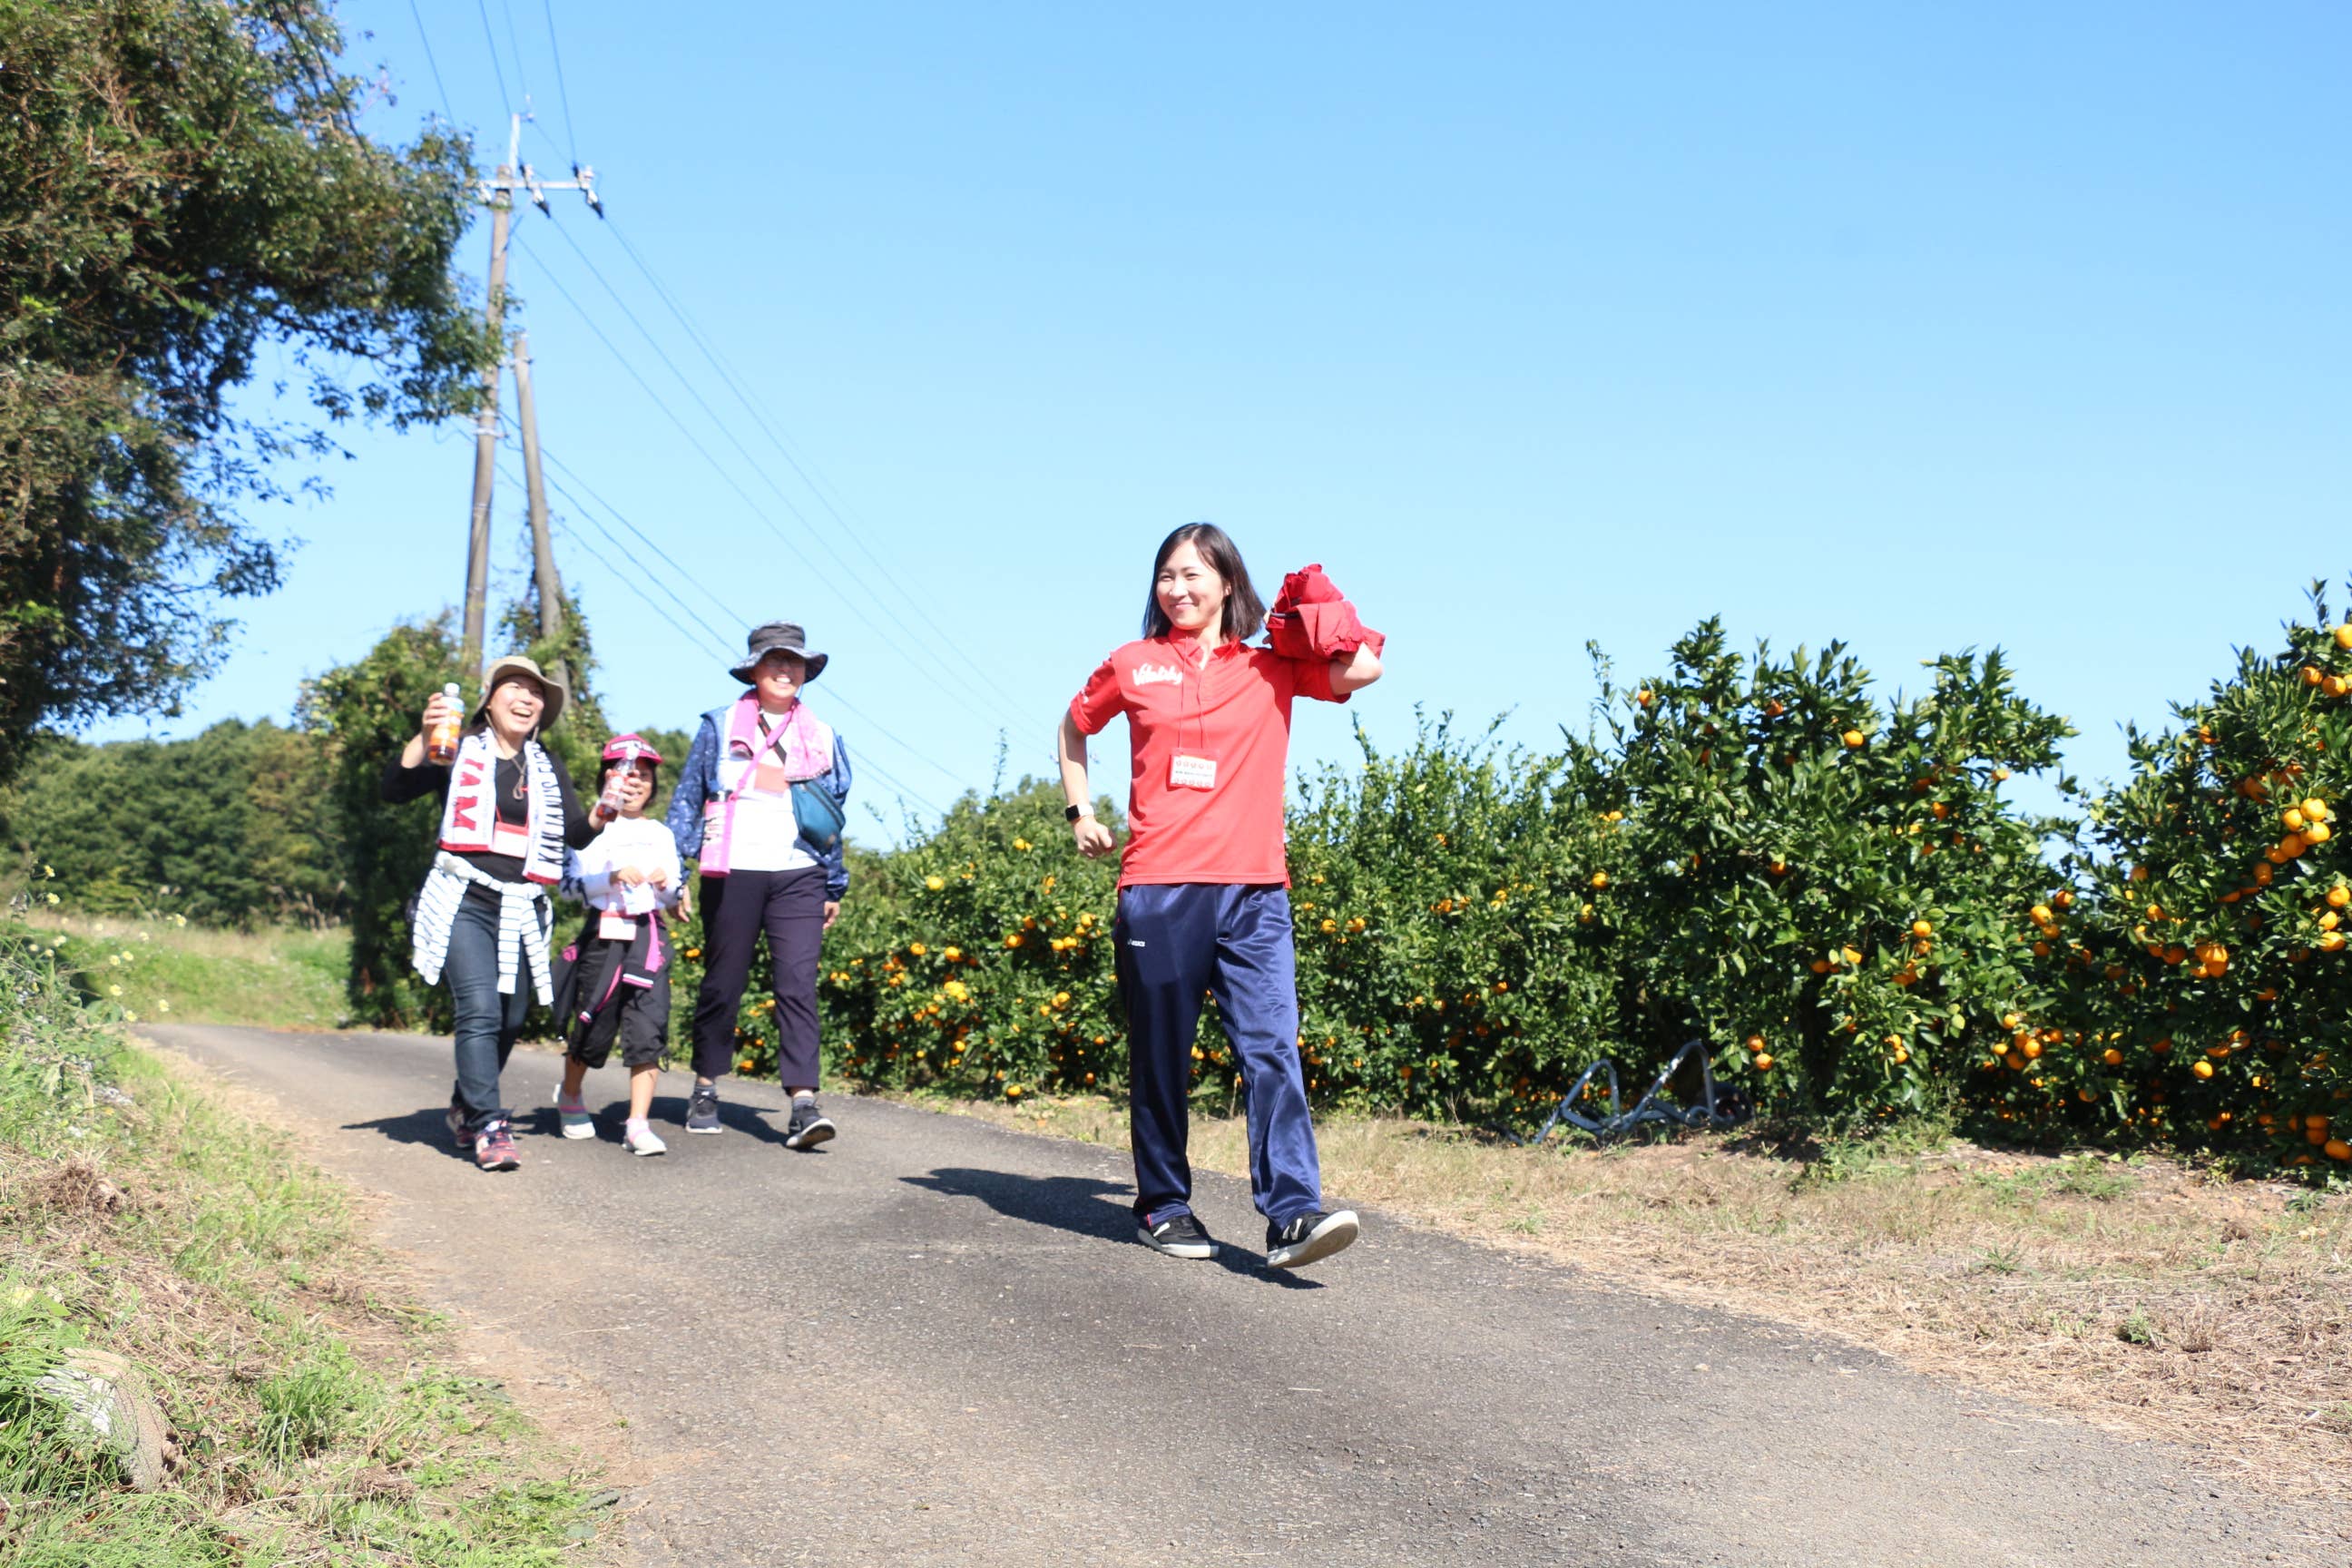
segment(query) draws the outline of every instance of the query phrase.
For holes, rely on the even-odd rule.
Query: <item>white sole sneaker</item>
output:
[[[583,1110],[577,1111],[568,1111],[559,1103],[557,1108],[562,1136],[569,1141],[591,1140],[598,1135],[593,1116]]]
[[[813,1149],[835,1137],[837,1130],[830,1120],[821,1117],[800,1132],[787,1137],[784,1141],[785,1147],[798,1152]]]
[[[1158,1237],[1149,1228],[1139,1226],[1137,1234],[1140,1242],[1157,1251],[1174,1258],[1197,1260],[1213,1258],[1217,1253],[1217,1245],[1213,1240],[1195,1241],[1166,1241]]]
[[[1360,1223],[1352,1211],[1342,1210],[1330,1214],[1297,1243],[1268,1249],[1266,1264],[1271,1268],[1293,1268],[1327,1258],[1350,1246],[1360,1235]]]
[[[667,1144],[649,1130],[640,1134],[625,1134],[622,1146],[630,1154],[640,1157],[658,1156],[667,1153]]]

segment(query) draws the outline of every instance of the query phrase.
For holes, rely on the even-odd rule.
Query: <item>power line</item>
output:
[[[620,580],[665,622],[692,644],[697,639],[643,590],[630,574],[615,567],[569,527],[564,530],[568,542]],[[944,816],[945,811],[877,763],[869,759],[855,764],[855,771],[872,773],[898,793],[902,802],[909,800],[936,816]],[[899,742],[835,690],[827,700],[837,703],[874,727],[879,732],[904,747],[906,742]],[[921,761],[929,762],[923,754],[908,747],[910,754]],[[615,545],[626,556],[626,547],[614,541]],[[608,540],[613,539],[609,532],[596,525]],[[515,482],[515,478],[509,471],[507,476],[509,483]],[[946,773],[951,782],[955,782],[953,773]],[[719,650],[723,658],[726,651],[723,647]],[[593,516],[589,521],[595,526]]]
[[[812,523],[772,477],[743,446],[649,331],[627,302],[569,233],[559,226],[558,231],[580,260],[609,295],[662,363],[711,423],[776,495],[803,528],[823,543],[833,559],[883,615],[892,617],[893,614],[881,596],[832,545],[825,531]],[[962,662],[970,662],[969,656],[950,647],[941,668],[965,694],[983,706],[992,707],[998,717],[1015,726],[1023,722],[1002,705],[1001,696],[982,684],[969,679],[963,676]],[[824,574],[764,512],[760,512],[761,517],[811,570],[822,578]],[[616,356],[621,357],[618,350],[590,318],[591,328]],[[845,595],[843,601],[877,631],[882,630]],[[730,483],[756,512],[760,510],[746,492],[722,471]],[[557,289],[586,319],[587,313],[558,281]],[[652,396],[651,387],[632,367],[629,372]],[[684,430],[684,422],[664,405],[664,411]],[[697,447],[717,470],[717,461],[697,442]],[[897,629],[904,631],[903,624]]]
[[[566,139],[573,163],[577,166],[578,159],[576,142],[568,99],[568,87],[566,83],[552,10],[552,0],[543,0],[550,44],[559,85],[559,98],[565,126]]]
[[[685,421],[634,366],[568,289],[551,272],[549,281],[582,318],[584,324],[646,394],[717,475],[815,578],[824,582],[825,574],[761,507],[706,447]],[[844,595],[840,603],[886,642],[891,641],[894,630],[879,625],[854,600]]]
[[[575,495],[558,479],[551,487],[581,510],[581,515],[616,548],[645,577],[675,603],[680,612],[698,626],[721,657],[731,657],[731,641],[690,607],[625,542],[614,537]],[[951,771],[884,726],[877,718],[835,689],[833,698],[885,739],[955,784],[963,782]],[[606,500],[595,496],[596,502],[646,545],[646,549],[678,575],[699,587],[698,580],[673,559]],[[566,475],[577,475],[542,447],[541,456]],[[721,612],[740,622],[746,619],[704,589]],[[646,597],[632,579],[631,587],[642,597]]]
[[[509,36],[509,45],[516,58],[519,81],[523,90],[524,105],[527,112],[531,100],[531,95],[528,81],[528,73],[526,58],[520,47],[512,16],[511,0],[501,0],[501,7]]]
[[[437,65],[437,61],[416,0],[409,0],[409,5],[444,110],[445,118],[454,128],[457,124],[457,120]]]
[[[490,59],[500,94],[502,110],[510,110],[515,106],[504,81],[495,37],[487,11],[486,0],[476,0]]]
[[[834,521],[937,639],[937,647],[951,658],[971,661],[971,658],[923,607],[920,599],[898,580],[885,561],[866,543],[862,531],[849,521],[778,432],[772,416],[753,401],[730,366],[711,344],[617,225],[612,230],[621,247],[751,420]]]

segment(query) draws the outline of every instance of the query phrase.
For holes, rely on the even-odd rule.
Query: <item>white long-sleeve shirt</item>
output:
[[[569,852],[564,889],[602,911],[634,916],[675,907],[682,892],[683,868],[672,833],[662,820],[647,816],[618,818],[604,827],[585,847]],[[649,872],[659,869],[667,873],[667,886],[657,889],[650,884],[625,886],[613,881],[613,872],[627,866]]]

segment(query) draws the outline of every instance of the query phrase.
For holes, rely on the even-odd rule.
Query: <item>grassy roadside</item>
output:
[[[2352,1195],[2206,1177],[2162,1159],[2029,1155],[1985,1149],[1930,1131],[1866,1145],[1772,1149],[1736,1137],[1690,1135],[1673,1143],[1522,1150],[1464,1130],[1394,1119],[1338,1116],[1318,1127],[1327,1191],[1431,1226],[1569,1264],[1605,1279],[1695,1303],[1731,1308],[1859,1341],[1920,1370],[2074,1413],[2123,1434],[2176,1440],[2277,1496],[2336,1496],[2352,1447]],[[919,1101],[1013,1127],[1125,1148],[1125,1107],[1088,1096],[1022,1104]],[[1246,1133],[1238,1118],[1196,1118],[1192,1153],[1196,1166],[1245,1175]],[[1255,1215],[1211,1215],[1241,1237]]]
[[[204,1568],[293,1563],[518,1568],[576,1560],[601,1534],[578,1461],[532,1428],[494,1384],[456,1372],[445,1328],[385,1284],[383,1266],[362,1240],[344,1193],[162,1060],[125,1043],[107,1007],[80,1001],[47,943],[0,936],[0,1563],[36,1568]],[[119,1402],[105,1420],[116,1435],[141,1430],[140,1407],[162,1417],[138,1447],[161,1462],[161,1485],[134,1490],[121,1450],[72,1410],[95,1390],[145,1388],[150,1399]]]
[[[350,948],[348,930],[310,931],[284,927],[248,931],[186,925],[172,918],[75,917],[39,908],[16,915],[16,923],[57,951],[97,994],[119,1005],[134,1022],[140,1019],[289,1028],[336,1028],[349,1021],[344,989]]]

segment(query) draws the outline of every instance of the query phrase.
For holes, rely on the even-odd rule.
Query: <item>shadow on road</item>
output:
[[[452,1157],[471,1163],[473,1157],[470,1146],[460,1150],[452,1141],[445,1120],[446,1107],[436,1107],[363,1121],[343,1124],[341,1131],[379,1131],[388,1142],[427,1146]]]
[[[1136,1247],[1137,1221],[1127,1200],[1133,1192],[1128,1184],[1083,1176],[1036,1177],[999,1171],[970,1168],[936,1168],[926,1176],[901,1176],[904,1183],[947,1196],[975,1198],[1007,1217],[1113,1243]],[[1320,1289],[1320,1283],[1288,1272],[1265,1268],[1264,1257],[1221,1238],[1215,1260],[1232,1273],[1289,1289]]]
[[[380,1132],[388,1142],[429,1146],[462,1160],[472,1160],[470,1150],[457,1149],[448,1136],[442,1108],[432,1108],[343,1125],[342,1131]],[[782,1146],[785,1134],[782,1127],[772,1124],[761,1109],[722,1101],[719,1119],[727,1129]],[[513,1126],[519,1135],[561,1138],[561,1125],[554,1106],[548,1104],[515,1110]],[[672,1135],[683,1132],[688,1106],[685,1097],[656,1097],[650,1108],[650,1121]],[[598,1142],[618,1144],[627,1111],[626,1099],[614,1099],[595,1112]],[[826,1152],[821,1147],[804,1152],[820,1155]]]

